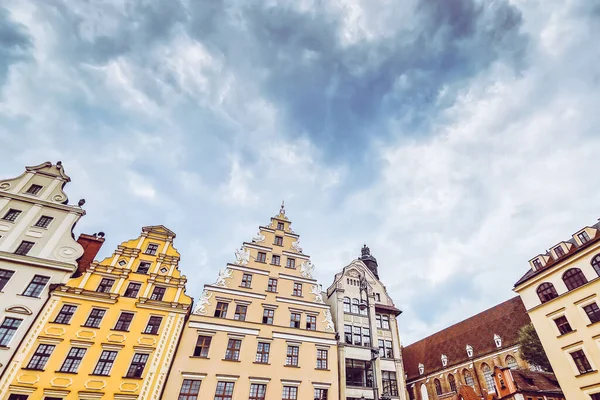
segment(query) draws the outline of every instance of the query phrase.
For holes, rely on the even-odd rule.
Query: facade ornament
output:
[[[311,294],[314,294],[315,296],[315,301],[316,303],[325,304],[324,300],[323,299],[322,293],[318,285],[312,285],[311,288]]]
[[[469,358],[473,357],[473,347],[471,345],[467,344],[466,349],[467,354]]]
[[[334,323],[333,322],[331,313],[329,309],[324,311],[325,319],[325,320],[321,321],[326,323],[326,330],[329,330],[333,332],[335,331]]]
[[[306,260],[301,263],[300,268],[300,272],[303,278],[312,279],[313,277],[312,273],[313,273],[315,267],[313,263],[310,261]]]
[[[226,280],[232,277],[233,273],[229,268],[225,268],[220,270],[219,273],[217,280],[214,284],[214,286],[227,287],[227,283]]]
[[[202,315],[206,314],[206,306],[210,306],[209,300],[212,296],[212,293],[210,293],[205,289],[200,297],[198,301],[198,304],[193,314],[197,314]]]
[[[448,357],[444,354],[442,354],[441,358],[442,364],[445,368],[447,365],[448,361]]]
[[[419,374],[421,375],[425,374],[424,373],[425,368],[423,364],[421,363],[420,362],[418,366]]]
[[[237,249],[235,253],[236,259],[236,264],[241,265],[247,265],[250,260],[250,250],[245,250],[242,246],[238,251]]]
[[[264,241],[265,240],[265,236],[259,231],[252,239],[252,242],[256,243],[260,243]]]
[[[292,249],[298,253],[302,253],[303,251],[299,244],[299,239],[296,240],[296,241],[291,244]]]

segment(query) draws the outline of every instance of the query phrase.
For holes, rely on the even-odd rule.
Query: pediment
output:
[[[25,315],[31,315],[33,314],[32,310],[25,306],[19,305],[15,305],[17,306],[11,306],[6,308],[5,311],[7,312]]]
[[[175,233],[163,225],[157,225],[155,226],[146,226],[141,229],[145,232],[149,232],[170,237],[175,237]]]

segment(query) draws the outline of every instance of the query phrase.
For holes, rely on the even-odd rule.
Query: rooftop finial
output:
[[[362,249],[361,250],[361,257],[370,256],[370,251],[369,246],[368,248],[366,244],[364,244]]]
[[[281,215],[285,215],[285,209],[284,200],[282,200],[281,208],[280,209],[280,213]]]

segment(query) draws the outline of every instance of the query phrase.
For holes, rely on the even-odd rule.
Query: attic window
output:
[[[581,231],[577,236],[582,244],[584,244],[591,240],[590,239],[590,238],[586,231]]]
[[[442,354],[441,358],[442,364],[445,368],[447,365],[448,361],[448,357],[444,354]]]
[[[424,371],[424,365],[420,363],[418,366],[419,374],[422,375],[423,375]]]
[[[542,268],[542,264],[539,258],[537,258],[533,260],[533,264],[536,270],[540,269]]]
[[[32,184],[28,189],[26,192],[27,194],[36,195],[41,191],[42,187],[42,186],[36,184]]]
[[[558,246],[554,248],[554,252],[555,252],[557,258],[563,257],[565,253],[562,247],[560,246]]]
[[[502,345],[502,340],[500,336],[496,334],[494,336],[494,341],[496,345],[496,347],[500,348]]]
[[[473,347],[471,345],[467,345],[466,347],[466,351],[469,358],[473,357]]]

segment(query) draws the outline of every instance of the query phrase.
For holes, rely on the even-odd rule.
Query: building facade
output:
[[[221,270],[215,283],[206,285],[193,314],[187,322],[166,387],[164,399],[246,399],[255,400],[274,399],[295,400],[318,399],[338,399],[337,352],[334,327],[329,306],[325,304],[320,286],[313,276],[313,264],[299,245],[299,237],[290,227],[291,223],[283,207],[267,226],[261,226],[251,242],[245,242],[236,253],[236,260]]]
[[[518,340],[519,330],[531,322],[519,297],[516,297],[460,322],[408,346],[403,349],[404,366],[407,376],[407,387],[410,399],[428,400],[445,398],[458,391],[461,386],[471,386],[477,395],[484,398],[495,393],[493,370],[496,366],[507,367],[511,369],[529,368],[528,364],[520,358]]]
[[[192,301],[185,293],[186,278],[180,274],[178,267],[180,255],[173,246],[174,233],[163,226],[144,227],[140,237],[122,243],[112,255],[100,262],[87,263],[94,256],[84,255],[80,270],[66,284],[57,286],[51,293],[47,304],[35,322],[0,381],[0,399],[18,400],[57,399],[74,400],[113,399],[121,400],[148,399],[160,399],[167,376],[186,317],[189,313]],[[94,236],[82,235],[79,240],[86,248],[96,252],[102,239]]]
[[[520,295],[539,336],[549,360],[567,399],[596,400],[600,399],[600,323],[600,228],[600,223],[580,229],[570,239],[556,244],[548,251],[535,257],[529,262],[530,268],[527,272],[515,285],[515,291]]]
[[[51,285],[65,282],[77,268],[77,260],[83,253],[83,248],[72,238],[72,231],[76,223],[85,213],[82,207],[68,204],[68,199],[63,189],[70,179],[65,173],[61,163],[54,164],[47,162],[36,166],[27,167],[24,173],[17,178],[0,181],[0,304],[0,375],[5,372],[6,367],[26,333],[44,305],[48,297],[48,292]]]
[[[565,398],[554,374],[548,372],[532,371],[495,366],[494,371],[494,380],[496,388],[496,393],[493,399],[502,400],[564,400]]]
[[[369,247],[363,246],[360,258],[352,262],[336,275],[332,284],[327,290],[327,301],[331,307],[334,322],[339,335],[338,344],[341,399],[345,400],[372,399],[405,399],[405,384],[397,317],[402,312],[396,308],[385,287],[379,279],[377,261],[370,253]]]

